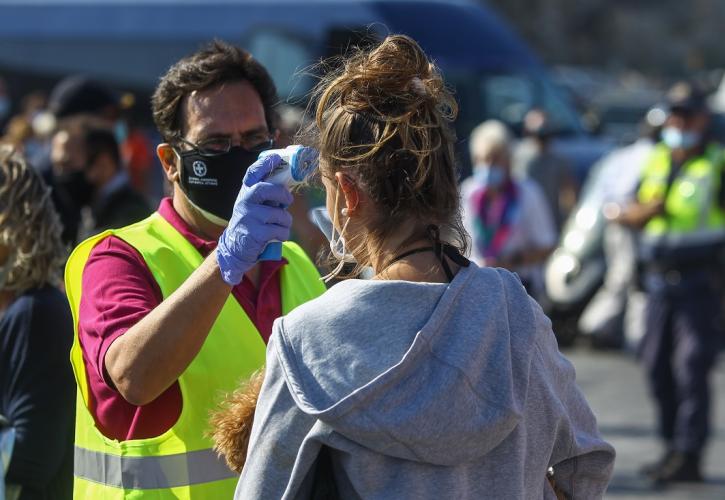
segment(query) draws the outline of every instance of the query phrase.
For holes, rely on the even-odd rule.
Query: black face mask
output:
[[[243,184],[243,180],[248,167],[257,160],[260,151],[249,151],[239,146],[231,147],[229,152],[215,156],[203,156],[194,150],[179,153],[182,165],[180,174],[180,184],[184,193],[195,206],[225,221],[230,219],[237,196]]]
[[[89,182],[83,170],[76,170],[71,172],[56,176],[56,183],[58,187],[68,199],[70,201],[80,208],[89,204],[92,198],[94,190],[94,186]]]

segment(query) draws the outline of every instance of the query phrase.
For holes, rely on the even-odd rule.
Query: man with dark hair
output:
[[[277,100],[275,86],[264,68],[247,52],[218,41],[175,64],[162,79],[153,97],[153,114],[164,141],[156,149],[174,196],[162,200],[157,212],[141,222],[85,241],[72,254],[66,270],[66,285],[78,332],[72,358],[80,395],[77,403],[75,491],[79,498],[104,498],[132,488],[135,495],[159,498],[231,498],[237,478],[215,454],[208,436],[208,416],[222,395],[262,366],[273,320],[325,291],[315,267],[298,245],[283,243],[283,260],[256,262],[269,241],[288,239],[291,218],[284,207],[293,201],[287,188],[262,181],[281,160],[276,154],[257,162],[260,151],[271,148],[276,135],[273,106]]]
[[[152,98],[154,120],[164,140],[174,145],[187,123],[182,119],[185,112],[183,96],[199,90],[208,88],[227,82],[247,82],[257,94],[264,114],[263,120],[266,125],[263,136],[268,139],[270,131],[277,130],[277,115],[274,107],[277,103],[276,87],[266,69],[247,52],[235,46],[219,41],[214,41],[208,46],[171,67],[159,84]]]
[[[113,131],[105,121],[86,115],[81,115],[63,121],[52,140],[51,159],[59,196],[69,205],[74,205],[81,209],[85,207],[90,208],[90,217],[83,217],[79,231],[79,240],[108,229],[122,227],[147,217],[151,212],[143,196],[133,189],[130,184],[128,175],[122,164],[119,147]]]
[[[564,220],[575,204],[576,198],[576,186],[571,167],[567,160],[552,150],[552,143],[557,132],[550,116],[540,108],[533,108],[526,113],[523,122],[523,132],[524,138],[516,148],[514,159],[514,175],[520,179],[529,179],[540,186],[555,222],[557,232],[560,231]]]

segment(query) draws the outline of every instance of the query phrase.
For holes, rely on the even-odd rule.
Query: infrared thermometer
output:
[[[282,149],[274,149],[263,151],[259,156],[260,160],[270,155],[275,154],[282,158],[282,162],[274,168],[264,180],[268,182],[289,187],[303,182],[310,174],[314,172],[319,164],[319,153],[315,148],[298,145],[292,145]],[[282,260],[282,242],[277,241],[273,241],[267,244],[262,254],[258,257],[260,261]]]

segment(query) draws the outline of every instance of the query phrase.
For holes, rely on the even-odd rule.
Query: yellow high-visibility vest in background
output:
[[[664,144],[657,144],[643,172],[637,197],[640,204],[662,199],[666,194],[665,207],[666,214],[656,216],[647,223],[641,235],[641,244],[645,246],[655,246],[674,249],[681,247],[716,243],[725,239],[725,213],[721,207],[718,197],[720,188],[724,157],[722,150],[718,146],[710,145],[703,155],[692,158],[684,164],[668,189],[668,183],[672,168],[671,151]]]
[[[263,366],[265,359],[265,345],[258,331],[234,297],[230,294],[199,353],[178,379],[183,405],[178,421],[162,435],[153,438],[123,441],[106,438],[98,429],[88,408],[89,392],[83,356],[78,336],[78,317],[82,291],[81,284],[83,270],[93,247],[106,237],[113,234],[138,250],[156,280],[165,299],[179,287],[202,262],[203,258],[194,247],[159,214],[155,213],[146,219],[122,229],[108,231],[84,241],[71,254],[65,272],[66,288],[74,319],[75,338],[71,353],[71,359],[78,387],[76,410],[74,477],[74,497],[81,499],[218,499],[232,498],[238,478],[213,451],[211,440],[207,437],[209,413],[224,395],[236,389],[241,381]],[[283,255],[289,263],[281,268],[280,282],[283,314],[326,291],[317,270],[301,248],[293,243],[284,243]]]

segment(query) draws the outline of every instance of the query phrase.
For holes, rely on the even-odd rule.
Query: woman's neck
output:
[[[389,242],[375,252],[371,252],[373,269],[376,273],[374,279],[379,280],[399,280],[417,282],[445,283],[449,281],[442,267],[441,261],[435,252],[433,241],[427,238],[418,238],[410,241],[410,236],[406,237],[400,237]],[[426,248],[430,251],[417,252],[398,259],[402,255],[413,250]],[[458,266],[452,265],[454,274],[458,271]]]
[[[427,238],[422,236],[417,238],[413,236],[420,231],[412,231],[407,233],[402,233],[386,238],[379,246],[375,245],[371,242],[368,243],[367,250],[371,260],[371,264],[376,273],[383,271],[385,267],[390,265],[395,258],[411,249],[426,246],[432,246],[431,241]]]
[[[432,250],[431,252],[413,255],[394,263],[376,275],[373,279],[378,280],[394,280],[427,283],[447,283],[450,281],[443,270],[441,262]],[[452,264],[454,275],[458,270],[458,265]]]

